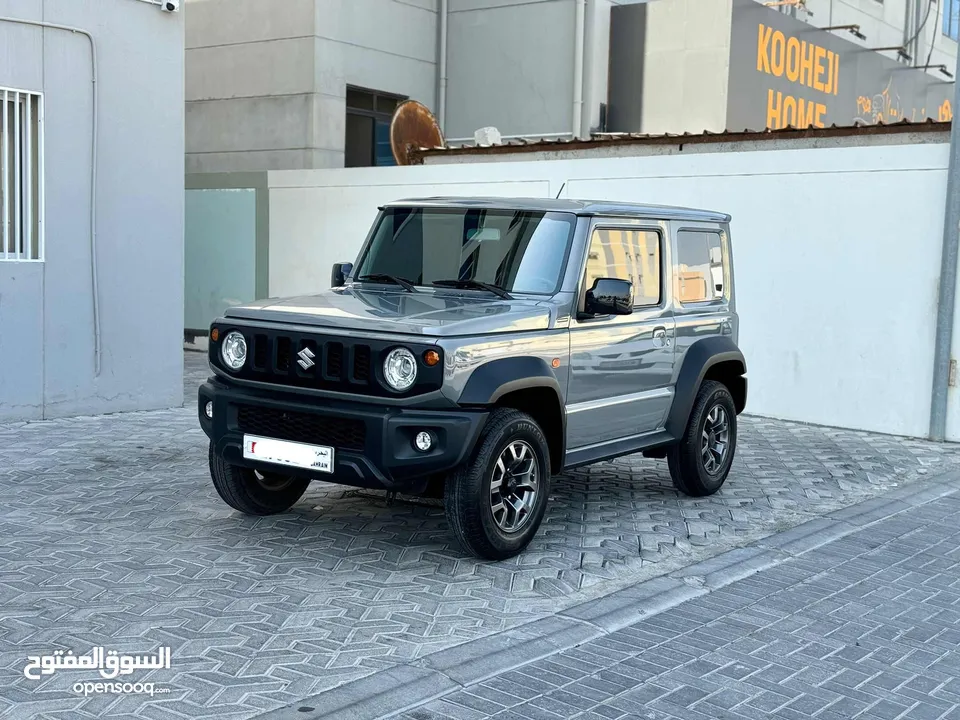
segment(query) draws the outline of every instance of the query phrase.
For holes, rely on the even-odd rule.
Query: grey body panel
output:
[[[654,219],[602,215],[592,219],[586,230],[586,241],[597,228],[653,231],[661,234],[661,303],[655,307],[637,307],[631,315],[573,319],[571,325],[571,372],[567,400],[567,454],[593,448],[600,452],[604,446],[626,438],[649,434],[662,428],[672,401],[675,357],[674,342],[675,327],[670,288],[662,268],[670,268],[671,254],[667,223]],[[578,258],[578,300],[586,291],[584,271],[589,242],[585,242]]]
[[[726,335],[735,346],[738,334],[728,217],[716,214],[692,215],[673,218],[664,211],[654,226],[646,216],[629,219],[612,215],[592,218],[580,250],[578,269],[578,298],[585,292],[583,269],[588,236],[597,227],[649,230],[658,229],[661,234],[661,301],[659,306],[638,308],[630,315],[571,322],[571,373],[566,404],[567,418],[566,462],[571,466],[671,442],[685,430],[687,410],[680,428],[672,410],[677,407],[678,379],[694,343]],[[723,297],[706,302],[684,303],[677,295],[678,234],[682,230],[718,233],[726,259],[723,270]],[[710,358],[697,354],[695,393]],[[653,331],[660,330],[661,344],[654,343]],[[688,404],[689,388],[684,387],[683,407]]]
[[[529,296],[504,301],[487,293],[464,293],[460,291],[423,289],[415,293],[385,285],[358,283],[350,287],[332,289],[316,295],[281,299],[270,299],[228,310],[224,317],[319,326],[328,328],[392,334],[409,334],[438,337],[467,336],[549,330],[556,321],[556,309],[546,298]]]

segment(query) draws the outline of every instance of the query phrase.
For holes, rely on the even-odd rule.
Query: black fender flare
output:
[[[462,406],[489,406],[495,404],[508,393],[534,388],[549,388],[556,396],[560,416],[558,444],[552,448],[556,451],[555,461],[557,465],[555,472],[560,472],[566,452],[566,411],[559,382],[551,367],[541,358],[530,356],[495,359],[480,366],[474,370],[463,389],[457,402]]]
[[[492,405],[508,393],[518,390],[539,387],[549,387],[555,391],[562,407],[562,395],[557,377],[548,364],[541,358],[529,356],[495,359],[480,366],[473,371],[463,389],[458,400],[459,405]]]
[[[742,377],[746,372],[746,363],[742,353],[729,336],[712,336],[695,341],[687,350],[677,377],[674,400],[668,416],[665,429],[673,438],[680,438],[684,434],[695,399],[704,378],[710,368],[720,363],[732,361],[740,364],[739,372]]]

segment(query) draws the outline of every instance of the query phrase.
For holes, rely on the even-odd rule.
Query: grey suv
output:
[[[716,212],[622,203],[535,199],[437,198],[393,203],[382,208],[355,262],[334,265],[331,289],[313,296],[268,300],[230,309],[210,327],[209,359],[214,374],[199,390],[199,422],[210,439],[209,462],[214,486],[225,502],[243,513],[263,515],[287,511],[313,480],[443,498],[449,525],[462,547],[483,558],[503,559],[521,552],[537,532],[545,513],[553,473],[633,453],[667,459],[675,487],[692,497],[713,494],[724,484],[734,458],[738,417],[746,402],[745,360],[737,345],[738,333],[729,216]]]

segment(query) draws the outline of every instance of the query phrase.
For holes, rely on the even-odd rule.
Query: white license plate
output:
[[[243,455],[245,459],[290,466],[326,473],[334,473],[334,449],[330,447],[312,445],[244,434]]]

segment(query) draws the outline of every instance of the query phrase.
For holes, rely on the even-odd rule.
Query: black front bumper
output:
[[[230,464],[359,487],[408,491],[427,478],[450,470],[462,463],[472,451],[488,413],[456,410],[421,410],[366,403],[343,402],[305,396],[297,393],[243,388],[212,378],[200,387],[198,395],[198,414],[201,427],[210,439],[215,453]],[[243,458],[243,438],[246,434],[334,447],[334,473],[325,473],[253,461]],[[434,446],[427,452],[420,452],[412,445],[417,433],[426,430],[434,436]],[[213,418],[208,418],[205,409],[207,402],[213,402]]]

